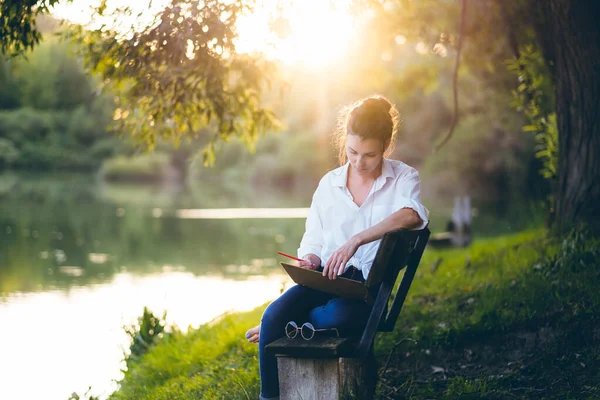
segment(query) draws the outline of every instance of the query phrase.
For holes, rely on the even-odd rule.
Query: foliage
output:
[[[87,61],[105,80],[106,86],[118,90],[117,109],[114,115],[118,131],[130,133],[149,149],[153,149],[159,137],[167,138],[178,145],[184,135],[194,139],[207,131],[202,128],[210,128],[210,139],[204,149],[204,163],[213,164],[215,157],[215,145],[220,140],[226,141],[235,136],[241,138],[251,149],[261,133],[279,129],[279,124],[274,114],[262,105],[261,94],[275,72],[269,63],[254,57],[236,53],[234,43],[237,34],[235,24],[239,15],[252,9],[253,0],[237,0],[229,3],[213,0],[201,3],[187,0],[174,0],[156,15],[152,23],[142,28],[125,33],[109,29],[86,31],[81,27],[74,27],[69,36],[79,41],[86,49]],[[36,18],[46,13],[59,0],[30,0],[24,3],[20,1],[4,1],[0,10],[0,36],[2,40],[2,54],[21,54],[39,44],[42,35],[35,25]],[[111,15],[117,20],[124,15],[132,17],[132,10],[124,6]],[[100,17],[107,11],[105,0],[95,9]]]
[[[513,96],[512,106],[525,115],[530,124],[523,126],[524,131],[531,132],[535,135],[537,146],[536,156],[542,160],[543,166],[540,172],[546,178],[554,182],[557,178],[558,166],[558,131],[555,112],[550,111],[554,109],[553,89],[545,63],[540,52],[535,50],[533,46],[529,45],[520,50],[518,57],[507,62],[509,70],[518,76],[519,85],[516,90],[512,90]]]
[[[467,2],[465,34],[465,41],[461,56],[459,76],[471,75],[483,82],[485,87],[503,92],[514,85],[514,81],[504,68],[503,63],[513,55],[511,40],[523,41],[527,39],[533,41],[533,34],[527,27],[526,22],[529,17],[526,2],[521,1],[508,3],[497,0],[484,0],[475,2]],[[395,47],[397,38],[401,37],[409,43],[417,44],[422,51],[445,61],[448,79],[450,79],[458,37],[461,7],[461,2],[455,1],[423,0],[423,1],[402,0],[386,2],[364,0],[360,2],[374,13],[372,29],[377,32],[383,49],[390,51]],[[466,88],[459,77],[459,92],[463,92]]]
[[[169,155],[161,152],[153,152],[132,157],[122,156],[118,156],[105,160],[99,172],[101,177],[106,181],[131,181],[148,182],[164,180],[168,180],[172,172]]]
[[[326,171],[332,168],[333,159],[327,159],[327,153],[319,150],[319,138],[310,132],[296,132],[288,130],[276,135],[270,135],[262,139],[257,145],[256,152],[250,153],[244,143],[235,139],[228,143],[216,147],[219,156],[216,160],[213,168],[205,168],[197,163],[191,163],[191,173],[195,180],[201,180],[209,178],[235,182],[250,182],[257,187],[266,188],[278,188],[289,191],[294,189],[298,189],[308,193],[315,189],[319,180]]]
[[[239,0],[227,3],[214,0],[203,2],[174,0],[165,9],[159,12],[152,23],[138,30],[133,30],[126,35],[108,29],[91,31],[74,30],[73,35],[85,46],[88,64],[103,76],[109,87],[118,88],[117,108],[114,118],[119,130],[132,133],[146,148],[153,149],[159,136],[178,144],[184,136],[195,138],[210,128],[211,138],[204,150],[204,163],[213,164],[215,144],[220,140],[228,141],[232,137],[240,137],[251,149],[260,134],[278,128],[278,123],[274,114],[261,105],[261,93],[274,71],[269,63],[250,56],[236,53],[234,43],[236,36],[235,24],[239,15],[250,10],[250,2]],[[131,10],[126,9],[112,15],[131,15]]]
[[[116,400],[122,399],[151,400],[182,398],[193,399],[245,399],[258,397],[258,366],[256,344],[243,343],[245,330],[259,319],[264,306],[250,312],[233,315],[227,315],[186,334],[175,333],[150,350],[138,363],[134,363],[125,373],[125,377],[120,383],[120,389],[109,398]]]
[[[0,138],[0,168],[10,165],[19,158],[19,151],[15,147],[13,143],[9,139]]]
[[[59,169],[92,170],[97,169],[101,161],[124,147],[111,132],[107,130],[112,112],[112,99],[107,95],[99,95],[96,89],[97,79],[87,73],[73,54],[70,46],[66,43],[48,39],[39,45],[25,58],[3,60],[3,77],[0,81],[0,105],[5,105],[4,109],[0,109],[0,136],[3,161],[0,166],[27,169]]]
[[[71,395],[67,400],[100,400],[100,398],[89,394],[91,390],[91,386],[82,396],[75,392],[74,391]]]
[[[42,36],[36,25],[36,19],[39,15],[48,13],[50,7],[59,2],[59,0],[3,0],[0,4],[0,39],[0,55],[4,55],[15,56],[23,53],[39,44]]]
[[[495,0],[467,2],[467,14],[464,46],[459,74],[459,93],[464,93],[461,97],[460,119],[479,114],[482,109],[506,105],[509,99],[505,94],[512,93],[512,105],[528,118],[524,130],[536,132],[537,156],[542,160],[541,171],[544,177],[551,178],[556,175],[558,154],[557,148],[558,140],[555,119],[551,114],[554,109],[553,86],[548,69],[541,54],[533,44],[536,38],[531,27],[536,18],[527,1],[507,3]],[[434,57],[442,58],[448,55],[445,68],[439,71],[449,77],[451,60],[454,56],[457,43],[460,2],[441,2],[436,0],[415,2],[407,0],[381,6],[376,2],[366,2],[378,12],[377,22],[389,19],[389,23],[379,25],[373,28],[386,32],[381,34],[390,41],[398,35],[418,43]],[[449,95],[451,88],[440,79],[439,91],[443,90]],[[426,72],[413,81],[418,82],[431,72]],[[479,90],[473,90],[473,82]]]
[[[129,352],[125,358],[128,369],[144,355],[161,339],[163,339],[166,325],[165,321],[166,317],[166,311],[161,318],[156,317],[147,307],[144,307],[142,316],[138,317],[138,321],[137,325],[125,327],[125,330],[131,340],[131,344],[129,348]]]

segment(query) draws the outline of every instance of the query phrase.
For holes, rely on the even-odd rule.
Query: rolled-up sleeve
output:
[[[417,230],[425,228],[429,222],[428,217],[430,212],[422,205],[420,197],[420,180],[418,171],[414,170],[406,176],[401,177],[397,183],[396,192],[394,199],[394,209],[397,211],[403,208],[409,208],[415,210],[423,222],[412,230]]]
[[[306,229],[298,249],[298,257],[303,258],[308,254],[316,254],[322,261],[323,235],[323,226],[321,217],[319,211],[319,203],[318,199],[319,193],[318,188],[313,197],[308,216],[306,220]]]

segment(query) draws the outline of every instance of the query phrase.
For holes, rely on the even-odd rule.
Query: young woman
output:
[[[341,114],[336,138],[339,151],[340,167],[328,173],[322,178],[314,195],[306,223],[306,230],[298,250],[299,265],[306,268],[322,270],[323,275],[333,279],[340,275],[360,281],[366,281],[381,238],[387,232],[402,228],[419,230],[428,223],[428,210],[420,203],[420,183],[418,171],[402,162],[385,158],[391,151],[398,125],[398,111],[388,100],[380,96],[372,96],[346,108]],[[279,391],[276,358],[264,352],[266,345],[285,335],[285,327],[288,321],[311,322],[316,329],[336,328],[346,335],[361,335],[372,307],[364,301],[340,297],[296,284],[267,307],[258,326],[251,329],[245,334],[249,342],[259,342],[259,357],[261,384],[261,399],[278,399]]]

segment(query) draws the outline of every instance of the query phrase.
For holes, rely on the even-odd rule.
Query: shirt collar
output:
[[[349,166],[349,162],[346,162],[343,166],[338,169],[333,175],[331,182],[333,186],[345,187],[347,182],[348,170]],[[383,161],[382,174],[377,179],[383,178],[384,183],[387,178],[395,178],[396,175],[390,161],[384,157]]]
[[[333,186],[345,187],[347,182],[347,178],[349,165],[349,162],[346,162],[342,167],[338,168],[338,170],[334,172],[331,182]]]
[[[396,176],[394,169],[391,164],[391,161],[385,158],[384,157],[383,162],[382,174],[381,177],[385,178],[383,179],[391,178],[395,178]]]

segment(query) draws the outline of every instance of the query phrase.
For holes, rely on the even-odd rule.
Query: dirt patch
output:
[[[540,398],[600,398],[600,340],[600,328],[588,324],[596,321],[592,320],[572,321],[565,327],[540,326],[536,329],[516,328],[510,331],[480,336],[469,341],[462,338],[461,345],[421,348],[409,342],[403,343],[391,358],[386,370],[380,369],[380,384],[379,397],[385,399],[424,398]]]

